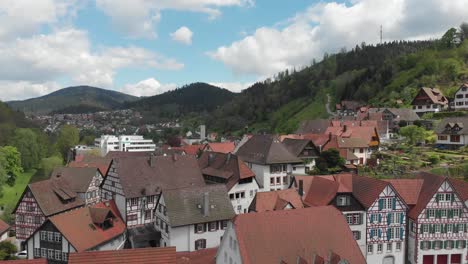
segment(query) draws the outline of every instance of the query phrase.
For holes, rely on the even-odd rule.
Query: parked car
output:
[[[21,251],[15,254],[15,257],[19,259],[27,259],[27,251],[25,250],[23,251]]]

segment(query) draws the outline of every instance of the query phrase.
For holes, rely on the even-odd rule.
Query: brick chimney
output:
[[[303,180],[299,180],[298,187],[298,194],[302,197],[304,193],[303,192]]]
[[[207,217],[208,215],[209,217],[209,206],[210,208],[209,201],[209,194],[210,193],[206,192],[204,193],[203,194],[203,202],[202,204],[203,216]]]

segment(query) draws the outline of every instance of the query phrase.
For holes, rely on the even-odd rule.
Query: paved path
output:
[[[331,98],[329,94],[327,94],[327,102],[325,106],[326,106],[326,110],[329,115],[333,116],[337,115],[335,113],[331,111],[330,106]]]

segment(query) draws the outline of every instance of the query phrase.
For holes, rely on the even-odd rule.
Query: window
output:
[[[434,249],[436,249],[437,250],[442,248],[442,241],[435,241],[433,242],[434,244]]]
[[[392,203],[393,199],[392,198],[388,198],[386,199],[387,205],[388,206],[385,208],[390,209],[392,208]]]
[[[127,216],[127,221],[136,221],[138,219],[137,214],[132,214]]]
[[[209,225],[209,231],[216,231],[217,229],[217,222],[210,222]]]
[[[367,247],[367,253],[369,254],[373,254],[373,244],[369,244]]]
[[[131,198],[130,201],[130,205],[133,206],[137,206],[138,204],[138,198]]]
[[[377,247],[377,251],[378,253],[382,253],[383,249],[383,244],[378,244]]]
[[[167,214],[167,207],[163,206],[163,215],[166,216]]]
[[[283,183],[284,185],[288,184],[288,181],[287,176],[283,176]]]
[[[436,233],[440,233],[441,231],[441,225],[439,224],[435,224],[434,227],[435,227],[435,231]]]
[[[445,201],[452,201],[452,193],[446,193],[445,196]]]
[[[34,257],[42,257],[40,256],[41,252],[40,248],[34,248]]]
[[[401,242],[397,242],[396,245],[396,251],[401,251],[402,242],[401,244]]]
[[[387,252],[391,252],[392,250],[392,243],[387,243]]]
[[[436,138],[439,140],[445,140],[443,141],[447,140],[447,136],[443,136],[441,135]]]
[[[47,256],[48,254],[47,258],[49,259],[53,259],[54,257],[54,253],[55,253],[53,249],[47,249],[48,253]]]
[[[154,195],[152,196],[148,196],[147,199],[148,203],[154,203],[154,197],[155,199]]]
[[[359,151],[359,153],[364,153],[364,149],[362,148],[360,148]]]
[[[434,218],[435,216],[435,210],[433,209],[428,209],[428,210],[427,214],[429,218]]]
[[[147,220],[151,219],[151,210],[145,210],[145,220]]]
[[[56,232],[54,234],[54,241],[56,242],[60,242],[62,241],[62,237],[60,233]]]
[[[30,203],[27,203],[26,205],[26,209],[28,212],[32,212],[35,211],[35,207],[34,204]]]
[[[36,215],[34,218],[34,223],[36,224],[40,224],[41,222],[41,217]]]
[[[60,253],[63,253],[59,250],[55,250],[55,260],[61,260],[61,256],[62,254]]]
[[[440,213],[441,217],[446,218],[447,216],[447,210],[446,209],[442,209],[441,211],[440,209]]]
[[[448,249],[452,249],[454,245],[453,246],[454,241],[448,240],[449,241],[445,241],[445,248]]]
[[[357,225],[361,224],[361,214],[357,213],[353,213],[351,214],[346,214],[346,219],[348,224],[351,225]]]
[[[169,233],[169,227],[166,223],[165,227],[165,231],[168,235]]]
[[[276,177],[276,184],[280,184],[281,182],[281,177]]]
[[[394,238],[394,230],[393,228],[389,228],[387,231],[387,240],[389,240],[393,238]]]
[[[204,224],[196,224],[196,233],[201,233],[205,232]]]
[[[227,222],[225,219],[223,222],[222,220],[222,225],[221,225],[223,230],[227,228]]]
[[[253,197],[254,192],[252,191],[254,190],[251,190],[249,191],[250,197]]]
[[[359,240],[361,237],[361,232],[359,231],[353,231],[352,233],[355,240]]]
[[[241,198],[245,198],[245,192],[241,192],[240,195]]]
[[[350,204],[350,197],[346,195],[339,195],[337,198],[337,206],[349,206]]]
[[[428,233],[429,231],[429,225],[427,224],[422,224],[423,233]]]
[[[450,142],[460,142],[460,135],[450,135]]]
[[[200,240],[196,240],[195,243],[195,250],[203,249],[206,248],[206,240],[204,239],[198,239]]]
[[[270,179],[270,184],[273,185],[274,185],[274,181],[275,179],[276,178],[272,177]]]
[[[237,211],[240,212],[241,212],[242,208],[242,206],[240,205],[237,206]]]
[[[430,241],[422,241],[421,244],[421,249],[424,250],[428,250],[430,247]]]
[[[460,215],[460,209],[454,209],[453,212],[453,217],[458,218]]]
[[[47,240],[47,232],[45,231],[40,231],[40,240],[45,241]]]
[[[64,252],[62,254],[62,260],[67,261],[68,259],[68,253]]]
[[[40,251],[40,255],[41,253],[40,257],[45,258],[47,257],[47,252],[45,248],[41,248]]]
[[[54,232],[48,231],[47,233],[48,241],[54,241]]]
[[[452,233],[453,231],[453,225],[451,224],[447,224],[446,227],[447,233]]]

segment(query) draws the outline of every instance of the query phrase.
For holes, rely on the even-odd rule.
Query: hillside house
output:
[[[298,158],[302,160],[304,164],[304,172],[307,173],[315,168],[316,160],[319,156],[319,151],[312,141],[308,139],[299,139],[285,138],[282,142],[283,144],[290,153],[294,155]]]
[[[463,83],[456,92],[453,101],[453,108],[456,110],[467,110],[468,108],[468,83]]]
[[[444,118],[439,124],[435,130],[437,137],[436,144],[440,146],[446,146],[444,147],[454,148],[463,146],[468,145],[468,118],[464,117],[454,117],[450,118]]]
[[[435,88],[431,88],[423,87],[419,91],[413,100],[411,104],[413,106],[413,110],[420,116],[425,113],[432,112],[432,113],[441,111],[448,108],[449,101],[442,93],[439,89]]]
[[[192,187],[168,190],[164,190],[159,201],[156,216],[155,226],[157,230],[161,232],[160,246],[176,246],[177,252],[184,251],[194,251],[207,248],[218,247],[228,223],[235,215],[225,187],[224,185],[209,185],[202,187]]]
[[[238,155],[212,152],[204,152],[198,161],[202,173],[207,184],[224,184],[226,187],[234,210],[237,214],[246,213],[259,188],[254,172],[237,156]]]

